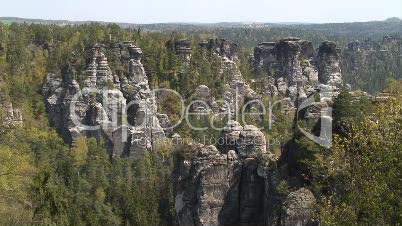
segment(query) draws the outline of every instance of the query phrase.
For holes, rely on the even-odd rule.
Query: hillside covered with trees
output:
[[[111,50],[118,42],[129,41],[142,50],[141,60],[150,88],[169,88],[181,94],[186,104],[190,103],[200,85],[208,86],[210,95],[218,98],[224,96],[228,81],[239,73],[255,92],[253,98],[258,96],[264,104],[277,99],[267,95],[262,81],[269,78],[268,72],[257,73],[254,69],[254,47],[263,42],[277,42],[288,37],[297,37],[311,41],[314,52],[327,39],[337,44],[344,82],[350,84],[351,89],[344,87],[333,101],[333,145],[327,148],[317,145],[296,130],[295,114],[283,104],[274,110],[276,126],[268,130],[269,118],[246,117],[246,123],[262,127],[263,137],[276,143],[266,148],[278,158],[276,171],[280,180],[271,188],[276,197],[273,203],[283,201],[302,184],[314,194],[318,203],[312,210],[311,222],[323,225],[400,225],[402,221],[402,111],[402,55],[401,50],[402,22],[396,19],[376,22],[341,24],[307,24],[285,25],[274,24],[232,25],[126,25],[93,23],[73,24],[54,24],[50,21],[0,23],[0,154],[0,225],[174,225],[178,216],[174,183],[178,160],[186,158],[187,144],[173,145],[171,136],[176,132],[184,139],[218,138],[222,132],[214,130],[200,116],[192,122],[200,127],[209,127],[203,131],[193,130],[183,123],[172,131],[166,132],[169,142],[156,144],[158,150],[139,157],[110,158],[107,140],[96,137],[81,137],[72,145],[68,143],[62,133],[52,125],[42,89],[49,74],[55,74],[61,80],[68,75],[82,87],[88,77],[87,69],[91,62],[90,50],[98,44],[103,46],[111,73],[122,79],[130,72]],[[224,58],[210,50],[206,51],[200,43],[219,38],[234,41],[238,51],[232,62],[239,68],[226,71],[221,68],[230,66],[230,50]],[[180,117],[180,103],[176,97],[163,93],[158,96],[158,110],[169,116],[170,121],[177,122]],[[175,44],[184,38],[192,49],[191,60],[183,64]],[[18,109],[24,120],[19,124],[7,123],[13,110]],[[359,39],[359,50],[349,45]],[[226,118],[221,118],[215,123],[224,125]],[[375,95],[384,91],[384,98]],[[318,59],[325,58],[312,53]],[[267,158],[259,155],[254,159]],[[270,211],[282,212],[281,208]],[[246,124],[241,122],[245,132]],[[252,150],[259,145],[253,144]]]

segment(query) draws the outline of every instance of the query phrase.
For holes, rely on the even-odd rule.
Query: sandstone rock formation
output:
[[[265,95],[272,97],[289,98],[291,108],[296,107],[316,90],[320,90],[322,85],[326,89],[331,88],[331,91],[336,95],[337,91],[343,86],[340,64],[340,58],[335,43],[326,41],[321,44],[317,53],[315,51],[311,42],[295,38],[288,38],[280,40],[278,43],[270,42],[260,43],[254,50],[254,71],[256,75],[264,74],[266,82],[264,85]]]
[[[298,189],[300,190],[292,192],[288,195],[284,204],[283,214],[281,220],[281,225],[285,226],[308,225],[311,221],[311,212],[315,209],[316,200],[312,192],[305,188]]]
[[[230,121],[223,131],[217,147],[194,144],[187,146],[176,160],[174,174],[175,207],[177,212],[177,224],[182,225],[290,225],[295,222],[305,225],[310,219],[310,212],[315,201],[314,196],[310,196],[311,192],[305,188],[290,194],[286,200],[281,200],[277,194],[276,187],[279,181],[280,173],[276,163],[276,158],[266,150],[265,137],[256,127],[247,125],[243,128],[240,124],[234,121]],[[281,209],[286,207],[283,213]]]
[[[381,42],[375,42],[370,39],[367,39],[363,41],[356,40],[349,43],[347,48],[343,50],[341,57],[342,57],[341,65],[343,71],[349,73],[354,74],[364,70],[370,68],[371,64],[380,61],[387,61],[388,63],[396,59],[394,57],[399,57],[398,46],[402,46],[400,38],[389,36],[385,36]]]
[[[61,76],[54,74],[49,74],[42,90],[52,125],[56,127],[67,141],[74,145],[75,140],[82,136],[102,138],[106,140],[111,157],[130,156],[142,155],[146,151],[153,150],[157,138],[165,136],[163,130],[159,123],[157,116],[156,100],[148,85],[148,80],[141,62],[142,50],[129,42],[122,42],[115,45],[113,49],[121,64],[129,70],[120,76],[113,75],[105,54],[105,46],[97,45],[89,51],[91,58],[85,72],[85,79],[80,83],[68,73]]]
[[[2,78],[0,76],[0,122],[1,120],[3,126],[7,128],[12,128],[17,126],[21,126],[23,124],[23,120],[22,113],[20,109],[14,107],[12,103],[7,100],[6,95],[3,91],[3,87],[4,83]]]
[[[343,56],[343,61],[344,67],[348,68],[353,71],[359,71],[362,66],[367,62],[367,59],[372,51],[372,47],[369,39],[364,42],[361,42],[357,40],[352,42],[348,43],[348,48],[344,51]]]
[[[319,82],[322,84],[329,85],[335,87],[342,87],[342,78],[340,64],[339,60],[340,60],[336,47],[336,45],[334,42],[326,41],[319,47],[318,58],[318,64]]]
[[[230,121],[223,130],[221,137],[215,146],[206,146],[195,144],[187,148],[175,164],[174,182],[178,225],[311,225],[311,213],[314,209],[316,200],[311,191],[299,185],[291,188],[291,192],[283,198],[278,190],[279,182],[287,178],[282,169],[277,163],[275,156],[266,150],[266,143],[264,134],[255,127],[247,125],[243,127],[235,121]],[[321,123],[332,120],[323,109],[331,105],[334,98],[343,86],[339,53],[334,42],[324,41],[316,52],[310,42],[295,38],[288,38],[275,43],[261,43],[255,48],[254,57],[254,68],[256,73],[265,73],[267,82],[264,95],[288,99],[289,108],[305,107],[303,118],[318,122],[321,117]],[[242,77],[235,62],[233,53],[225,40],[226,51],[215,41],[203,42],[201,46],[223,58],[222,71],[227,71],[231,78],[226,87],[224,99],[229,104],[228,109],[219,109],[220,111],[235,110],[233,106],[244,104],[246,100],[251,100],[259,98]],[[200,86],[197,90],[196,95],[208,103],[211,99],[208,87]],[[320,102],[315,102],[313,94],[319,90]],[[313,98],[311,104],[302,103]],[[323,139],[330,135],[324,134]]]
[[[192,52],[191,45],[191,41],[188,39],[179,39],[181,40],[176,40],[174,44],[176,53],[178,56],[180,61],[183,63],[188,65],[188,64],[190,61]]]
[[[225,39],[209,39],[211,40],[203,41],[200,45],[203,50],[213,51],[211,52],[213,52],[220,56],[224,57],[230,60],[231,61],[233,61],[237,60],[237,56],[238,44],[235,43]]]
[[[233,115],[247,103],[248,101],[261,99],[245,80],[243,78],[239,68],[236,62],[238,59],[237,54],[238,46],[237,44],[224,39],[212,39],[201,43],[200,44],[202,50],[217,55],[221,60],[220,77],[226,78],[223,94],[223,99],[224,103],[222,107],[219,108],[217,103],[215,102],[215,98],[219,99],[222,97],[201,96],[201,100],[207,102],[212,109],[211,110],[216,113],[223,112]],[[197,91],[193,97],[200,98],[198,90],[208,88],[203,85],[198,87]]]

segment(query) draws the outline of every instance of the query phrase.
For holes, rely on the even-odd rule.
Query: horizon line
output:
[[[333,24],[356,23],[379,22],[384,22],[391,19],[397,19],[402,21],[402,18],[396,16],[387,18],[382,20],[353,21],[333,22],[305,22],[289,21],[277,22],[245,21],[227,21],[205,22],[194,22],[196,21],[188,22],[181,21],[161,22],[138,23],[134,22],[114,21],[90,20],[85,20],[63,19],[52,19],[36,18],[32,18],[13,16],[0,16],[0,19],[7,19],[28,20],[51,21],[59,22],[86,23],[94,22],[103,23],[127,24],[138,25],[166,24],[186,24],[191,25],[214,24],[221,24],[225,23],[230,24],[230,23],[239,24],[243,24],[247,25],[252,24],[281,24],[286,25],[319,24]]]

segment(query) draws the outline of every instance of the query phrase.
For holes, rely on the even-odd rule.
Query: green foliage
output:
[[[31,214],[30,205],[31,204],[28,193],[30,182],[31,184],[32,177],[35,173],[35,169],[31,161],[31,157],[30,153],[24,150],[16,149],[13,150],[7,146],[0,145],[0,225],[20,225],[29,223]]]
[[[174,147],[169,139],[158,140],[158,153],[149,153],[142,157],[134,159],[120,159],[113,162],[113,167],[110,174],[110,181],[114,182],[107,191],[108,199],[112,205],[116,208],[116,212],[122,216],[122,225],[171,225],[174,215],[174,206],[173,193],[171,181],[171,177],[173,168],[173,154]]]
[[[149,34],[149,38],[144,38],[137,30],[123,29],[115,25],[102,26],[98,24],[62,27],[53,25],[15,24],[6,27],[0,26],[0,38],[1,48],[5,51],[0,51],[0,75],[2,80],[0,90],[0,101],[10,101],[23,112],[24,124],[20,127],[11,129],[1,125],[0,136],[0,191],[0,225],[164,225],[172,224],[172,195],[170,179],[172,167],[170,153],[148,155],[138,159],[118,159],[110,161],[104,143],[100,140],[79,138],[75,147],[67,147],[55,131],[49,129],[43,98],[40,92],[43,81],[48,72],[53,72],[63,74],[70,73],[80,82],[85,79],[84,70],[87,63],[87,49],[98,42],[110,45],[122,40],[136,40],[140,45],[144,45],[144,54],[154,53],[154,46],[160,46],[159,55],[147,58],[162,68],[155,76],[163,82],[171,80],[169,76],[178,72],[175,53],[167,51],[165,44],[169,37],[159,34]],[[179,112],[176,108],[170,109],[166,108],[169,112]],[[6,116],[1,112],[2,119]],[[147,70],[154,71],[154,67]]]
[[[346,53],[343,60],[342,65],[343,76],[345,81],[350,84],[356,89],[360,89],[370,93],[382,92],[387,85],[387,79],[401,79],[402,77],[401,51],[402,43],[401,41],[395,41],[391,42],[387,41],[380,41],[378,42],[372,41],[373,48],[374,50],[367,53],[359,52],[353,53],[354,57],[352,60]],[[357,61],[359,65],[357,70],[347,64]]]
[[[401,116],[401,98],[398,91],[401,86],[401,81],[390,81],[387,89],[391,96],[387,99],[374,102],[363,95],[352,95],[345,91],[340,94],[335,101],[333,114],[334,126],[333,146],[329,149],[321,147],[303,136],[296,136],[294,142],[290,143],[287,150],[291,150],[286,157],[291,175],[298,175],[303,182],[308,185],[320,200],[315,218],[323,225],[400,225],[402,208],[401,201],[402,182],[401,178],[402,166],[399,161],[402,155],[401,132],[402,123]]]
[[[341,211],[345,211],[352,212],[356,217],[355,223],[359,225],[373,224],[390,225],[398,225],[402,221],[401,216],[402,206],[400,201],[402,182],[401,178],[402,166],[399,161],[402,155],[401,132],[402,123],[401,118],[401,105],[394,100],[390,100],[385,103],[379,104],[372,115],[368,116],[359,123],[351,122],[349,134],[342,136],[335,136],[335,141],[334,146],[329,154],[322,162],[328,167],[326,173],[332,180],[329,187],[332,194],[336,195],[338,199],[333,199],[333,206]],[[343,219],[335,217],[334,221],[340,221]],[[323,207],[323,211],[327,211],[327,208]]]
[[[0,225],[171,225],[174,216],[172,182],[172,145],[161,142],[158,153],[150,153],[141,158],[109,160],[103,140],[79,138],[75,147],[67,147],[57,133],[49,128],[43,100],[40,94],[41,86],[47,73],[70,74],[80,82],[84,80],[88,50],[96,43],[102,43],[109,47],[120,40],[131,40],[143,50],[144,55],[142,59],[152,88],[172,88],[182,94],[187,104],[198,85],[208,85],[213,96],[220,98],[231,73],[221,71],[222,62],[215,54],[202,50],[198,44],[200,40],[220,36],[236,41],[247,48],[240,51],[238,66],[246,80],[259,79],[267,75],[253,75],[250,57],[251,47],[262,41],[275,41],[288,36],[297,36],[312,41],[316,45],[323,40],[331,39],[343,46],[349,41],[363,37],[382,38],[384,30],[394,29],[396,33],[401,33],[398,20],[378,23],[374,22],[367,26],[377,28],[375,33],[364,24],[275,26],[268,28],[238,28],[187,30],[179,26],[187,34],[147,32],[131,28],[124,29],[115,24],[102,25],[97,23],[65,26],[18,23],[6,25],[0,24],[0,76],[3,81],[0,88],[0,101],[9,101],[22,110],[24,118],[24,126],[12,129],[0,125]],[[396,225],[401,222],[401,140],[400,82],[390,81],[388,91],[392,95],[389,102],[375,106],[366,98],[357,98],[343,91],[335,101],[334,119],[336,136],[334,146],[330,149],[324,149],[297,133],[292,142],[294,112],[284,112],[280,105],[273,110],[274,119],[267,115],[257,120],[250,116],[245,122],[265,128],[264,132],[269,139],[279,145],[270,145],[268,149],[279,156],[287,141],[294,153],[282,157],[288,159],[290,176],[297,175],[321,197],[320,204],[316,217],[324,225]],[[386,78],[401,78],[400,46],[389,45],[390,51],[373,55],[368,58],[369,66],[358,72],[346,71],[345,78],[354,87],[359,87],[373,92],[381,90],[386,85]],[[197,139],[213,145],[221,132],[213,129],[209,123],[212,115],[191,118],[192,126],[208,128],[202,131],[192,131],[185,122],[176,130],[185,138]],[[173,123],[178,122],[181,109],[178,98],[171,94],[162,92],[158,95],[161,112],[168,114]],[[193,52],[190,64],[181,65],[174,50],[174,41],[185,37],[190,38]],[[113,72],[119,76],[124,74],[125,70],[114,57],[111,51],[107,52]],[[276,188],[279,195],[286,196],[291,185],[289,181],[283,179]],[[227,118],[215,119],[215,127],[224,127]],[[264,91],[258,80],[253,86],[257,92]],[[269,106],[268,102],[273,100],[264,97],[264,106]],[[275,120],[273,127],[269,129],[270,120]]]
[[[373,106],[369,98],[363,95],[354,97],[347,91],[343,90],[338,96],[335,101],[333,109],[333,114],[334,128],[337,133],[347,133],[348,128],[348,124],[353,122],[357,123],[364,119],[365,116],[370,114],[373,110]]]

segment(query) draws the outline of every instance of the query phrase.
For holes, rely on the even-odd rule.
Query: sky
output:
[[[0,0],[0,17],[7,16],[40,19],[58,19],[80,21],[84,20],[113,22],[146,23],[187,22],[213,23],[218,22],[298,22],[317,23],[344,22],[352,22],[382,20],[392,17],[402,18],[402,0],[284,0],[23,0]]]

